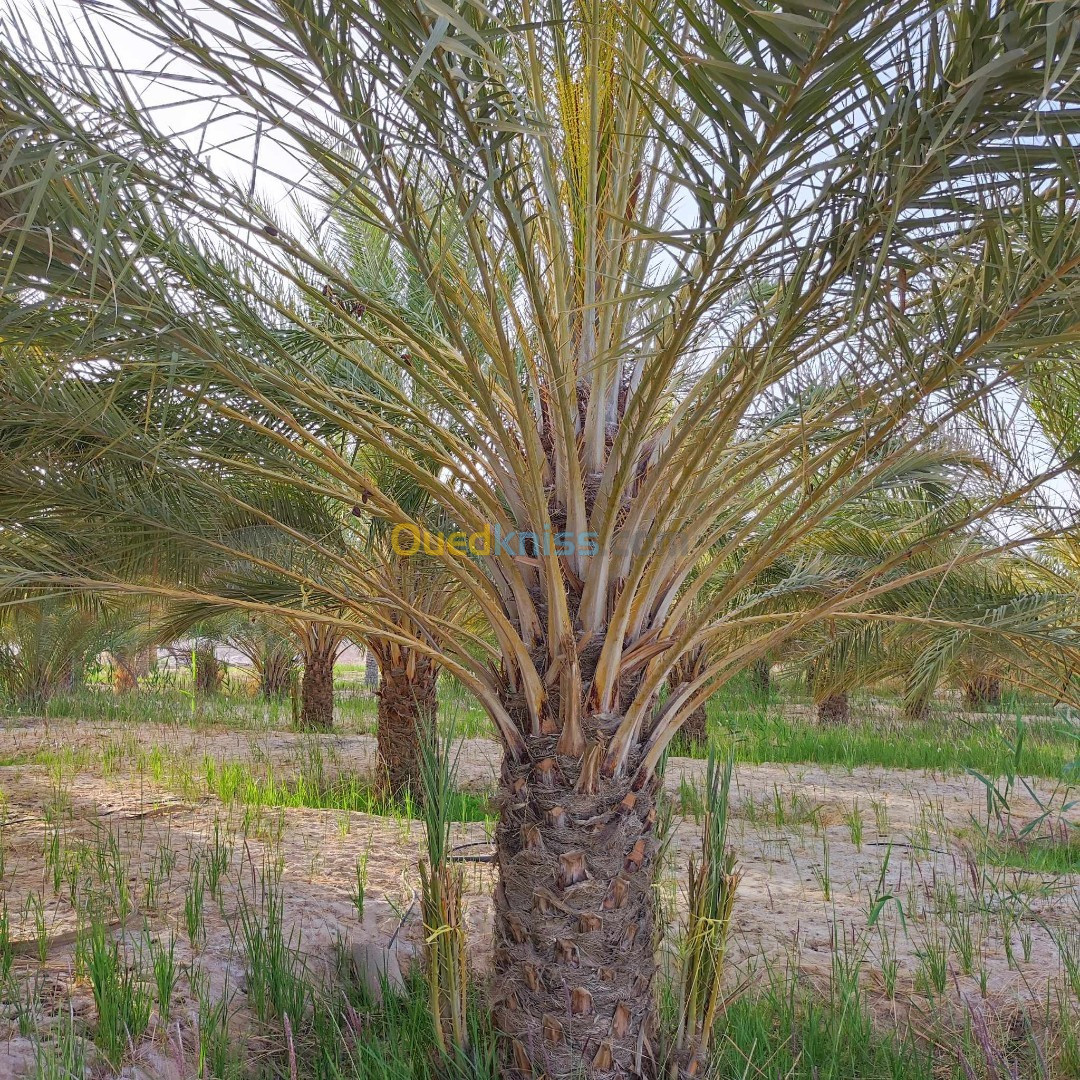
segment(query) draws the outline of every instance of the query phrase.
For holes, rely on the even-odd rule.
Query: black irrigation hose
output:
[[[483,855],[466,855],[450,854],[450,862],[467,863],[494,863],[496,858],[494,853]],[[481,841],[479,842],[469,842],[456,845],[452,848],[452,852],[458,852],[469,848],[484,847],[490,847],[491,841]]]

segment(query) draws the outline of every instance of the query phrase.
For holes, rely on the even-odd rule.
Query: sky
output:
[[[304,162],[280,143],[280,137],[266,131],[257,133],[251,119],[237,114],[224,103],[199,96],[199,85],[185,89],[175,77],[184,73],[175,61],[159,57],[136,33],[78,0],[34,0],[30,3],[9,3],[0,8],[0,31],[13,5],[29,38],[37,44],[55,44],[60,34],[72,41],[83,42],[83,57],[105,50],[117,69],[128,72],[128,81],[159,129],[181,140],[210,164],[216,173],[247,186],[256,170],[258,192],[274,213],[286,219],[295,214],[297,204],[303,205],[302,186],[309,177]]]

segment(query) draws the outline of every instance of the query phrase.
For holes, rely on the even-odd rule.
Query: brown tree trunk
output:
[[[223,678],[223,674],[213,646],[200,644],[196,646],[194,652],[195,674],[195,689],[196,693],[203,696],[217,692],[220,688]]]
[[[767,696],[771,689],[771,663],[764,657],[752,663],[749,674],[750,684],[752,689],[763,696]]]
[[[635,792],[630,789],[636,761],[621,778],[610,779],[599,774],[600,742],[584,723],[587,746],[583,759],[556,756],[556,736],[527,737],[527,760],[504,762],[500,785],[501,811],[497,832],[497,857],[500,879],[495,891],[496,1023],[504,1037],[509,1076],[517,1080],[532,1076],[598,1078],[647,1076],[653,1071],[650,1059],[657,1044],[653,981],[656,971],[653,880],[657,855],[654,780]]]
[[[112,652],[111,656],[113,664],[113,688],[115,693],[121,694],[133,691],[137,688],[137,678],[134,661],[135,657],[133,653],[125,652]]]
[[[158,649],[156,645],[149,645],[138,650],[136,654],[136,669],[138,677],[148,677],[153,673],[156,668],[158,660]]]
[[[152,657],[156,650],[153,646],[130,651],[126,651],[111,653],[114,665],[113,674],[113,690],[118,693],[126,693],[138,689],[138,679],[149,676],[152,666]]]
[[[984,673],[977,675],[971,680],[964,684],[964,696],[965,704],[971,709],[982,709],[987,707],[1000,705],[1002,690],[1002,682],[999,676]]]
[[[696,678],[704,661],[704,651],[699,648],[679,658],[673,666],[667,682],[673,693],[681,686],[691,682]],[[681,733],[691,742],[703,745],[707,744],[707,715],[706,706],[704,702],[689,715],[680,729]]]
[[[820,701],[817,706],[817,716],[819,723],[830,725],[846,724],[850,719],[850,708],[848,694],[844,692],[838,692],[829,695]]]
[[[370,648],[366,650],[365,661],[365,689],[373,693],[377,691],[379,687],[379,669],[378,660],[374,652]]]
[[[301,697],[299,724],[304,731],[331,731],[333,723],[334,690],[333,686],[334,664],[339,645],[337,640],[316,633],[308,642],[309,648],[305,649],[303,674],[300,687]]]
[[[700,705],[689,715],[679,731],[691,742],[704,746],[708,743],[707,724],[707,711],[705,705]]]
[[[420,738],[425,726],[434,723],[437,713],[437,670],[430,658],[405,647],[391,645],[381,653],[384,666],[380,667],[377,695],[377,728],[378,770],[385,783],[385,791],[394,798],[410,790],[414,795],[420,792]]]
[[[929,700],[921,698],[903,703],[902,714],[904,720],[913,723],[923,723],[929,720],[931,716],[931,710]]]
[[[289,695],[296,667],[295,657],[285,649],[269,648],[261,659],[261,665],[259,671],[259,695],[266,699],[280,699]]]

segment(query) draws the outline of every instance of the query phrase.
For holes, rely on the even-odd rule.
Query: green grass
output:
[[[1065,1015],[1060,1022],[1066,1026],[1039,1041],[1059,1047],[1045,1074],[1040,1069],[1041,1054],[1031,1035],[1012,1042],[1013,1032],[1000,1033],[990,1027],[981,1042],[968,1027],[917,1032],[902,1023],[874,1022],[860,992],[817,992],[788,973],[738,996],[719,1020],[707,1076],[759,1080],[958,1080],[1004,1074],[995,1071],[1006,1057],[1018,1076],[1068,1076],[1076,1033]],[[488,1005],[478,994],[470,998],[468,1018],[472,1051],[467,1063],[439,1059],[423,976],[415,971],[401,990],[384,989],[382,1000],[377,1002],[345,978],[338,986],[316,989],[307,1022],[292,1025],[297,1077],[323,1080],[496,1080],[498,1050]],[[288,1044],[276,1022],[269,1027],[256,1076],[261,1080],[286,1080],[290,1076]]]
[[[1045,1071],[1045,1042],[1075,1037],[1066,1015],[1060,1017],[1063,1030],[1039,1037],[1030,1018],[1027,1032],[1018,1038],[1014,1030],[995,1031],[991,1024],[974,1031],[971,1024],[950,1029],[934,1022],[928,1031],[918,1033],[898,1020],[895,1026],[873,1020],[861,992],[816,994],[798,989],[797,981],[776,979],[760,991],[743,994],[727,1009],[715,1045],[710,1075],[748,1080],[882,1080],[956,1080],[1007,1075],[999,1070],[1007,1061],[1011,1076],[1067,1076],[1066,1046],[1050,1064],[1051,1072]]]
[[[973,711],[977,713],[1002,714],[1012,717],[1016,716],[1047,715],[1053,712],[1052,701],[1025,689],[1006,685],[1002,690],[1000,703],[978,707]]]
[[[277,885],[263,873],[258,900],[250,900],[244,890],[239,891],[238,922],[246,963],[248,1004],[262,1023],[281,1022],[287,1015],[293,1025],[301,1025],[307,1020],[312,996],[312,988],[308,979],[306,959],[301,952],[299,938],[285,937],[282,893]]]
[[[89,685],[76,691],[57,694],[48,702],[41,716],[46,719],[70,719],[111,724],[165,724],[189,726],[197,729],[222,728],[233,730],[282,730],[292,728],[292,704],[289,699],[267,700],[252,693],[249,685],[238,680],[219,693],[196,699],[186,687],[185,677],[171,673],[157,685],[118,695],[107,685]],[[335,687],[340,691],[335,698],[335,730],[345,734],[375,734],[377,718],[376,698],[362,688],[362,681],[335,679]],[[495,728],[471,694],[447,679],[439,692],[441,717],[454,717],[454,728],[459,737],[495,737]],[[16,717],[26,715],[16,702],[0,697],[0,716]]]
[[[477,994],[470,998],[468,1016],[472,1050],[468,1061],[455,1061],[439,1057],[427,997],[427,986],[420,971],[413,972],[400,991],[386,987],[378,1002],[346,978],[334,987],[313,989],[313,1006],[305,1024],[291,1024],[297,1076],[310,1080],[497,1080],[500,1074],[497,1065],[496,1038],[491,1026],[490,1006]],[[265,1055],[254,1073],[245,1074],[263,1080],[289,1080],[289,1042],[281,1038],[279,1026],[266,1034],[274,1036],[273,1050]]]
[[[189,761],[156,746],[146,750],[132,745],[113,755],[111,742],[102,749],[45,748],[0,759],[0,766],[34,765],[49,769],[57,783],[73,775],[98,768],[108,776],[126,762],[158,784],[188,799],[194,799],[212,793],[226,803],[263,808],[303,808],[363,813],[386,817],[414,819],[420,817],[420,805],[408,793],[398,801],[384,796],[370,780],[352,775],[336,775],[325,767],[317,738],[312,736],[302,749],[297,775],[281,775],[271,766],[253,766],[250,762],[217,760],[209,756],[203,758],[201,775],[193,770]],[[450,798],[451,821],[460,822],[483,822],[494,817],[492,792],[456,790]]]
[[[958,772],[973,769],[990,776],[1002,775],[1013,756],[1007,742],[1014,728],[989,721],[978,726],[958,720],[934,719],[926,723],[885,725],[880,720],[856,722],[837,729],[824,728],[812,722],[785,718],[772,712],[717,716],[717,710],[710,710],[714,734],[724,742],[731,740],[739,763],[811,763],[852,768],[864,766]],[[1030,727],[1020,771],[1032,776],[1059,777],[1076,756],[1076,741],[1050,724]],[[690,751],[704,757],[703,751]]]
[[[353,777],[326,778],[304,774],[278,779],[272,770],[253,776],[250,765],[242,762],[216,762],[209,758],[203,763],[207,790],[225,802],[252,806],[306,808],[358,812],[381,816],[414,818],[419,816],[419,806],[407,795],[399,802],[386,798],[368,781]],[[489,793],[458,790],[451,795],[450,811],[454,822],[473,822],[486,820],[494,816]]]
[[[238,729],[281,729],[291,725],[291,706],[289,700],[269,701],[240,692],[222,693],[197,699],[179,685],[170,682],[161,686],[123,694],[115,694],[110,687],[85,687],[79,690],[55,695],[47,704],[41,715],[46,719],[71,719],[120,725],[148,723]],[[0,699],[0,716],[21,716],[25,713],[15,702]]]
[[[907,1031],[877,1031],[863,1002],[842,1002],[796,992],[794,980],[786,983],[774,982],[759,993],[749,993],[735,1000],[719,1026],[712,1062],[714,1076],[764,1080],[782,1076],[787,1080],[836,1080],[852,1078],[883,1080],[928,1080],[962,1076],[959,1066],[945,1071],[935,1068],[931,1052]]]
[[[87,938],[80,942],[83,952],[82,961],[89,978],[98,1015],[94,1038],[104,1057],[115,1067],[119,1065],[130,1043],[137,1040],[148,1027],[151,1015],[152,998],[140,968],[130,966],[126,952],[119,943],[113,941],[100,919],[94,919]]]
[[[867,713],[868,693],[853,694],[853,722],[838,728],[821,727],[811,718],[784,717],[783,705],[809,704],[803,679],[790,675],[775,681],[769,696],[754,690],[745,676],[737,676],[708,702],[710,733],[725,745],[732,743],[738,763],[814,764],[852,768],[864,766],[958,772],[972,769],[989,776],[1000,775],[1011,762],[1012,715],[1036,716],[1052,712],[1048,702],[1017,691],[1005,690],[1001,714],[965,714],[938,710],[926,722],[914,723]],[[57,696],[48,705],[47,716],[113,723],[174,723],[201,729],[284,730],[291,727],[292,711],[290,701],[266,701],[236,689],[196,701],[183,686],[183,673],[171,673],[152,688],[119,696],[106,687]],[[1021,771],[1032,776],[1061,777],[1078,755],[1077,729],[1050,716],[1028,720]],[[454,680],[444,679],[440,686],[440,716],[462,737],[495,737],[490,721],[471,696]],[[279,784],[263,800],[267,804],[372,810],[370,794],[355,784],[314,794],[301,788],[291,791]],[[337,695],[335,733],[375,733],[377,701],[359,688],[359,679],[348,679],[354,691]],[[677,736],[670,752],[675,756],[704,757],[705,749]],[[887,691],[876,698],[889,701]],[[12,759],[1,764],[23,763]]]
[[[863,766],[957,772],[973,769],[991,777],[1003,774],[1013,763],[1012,741],[1016,730],[1014,720],[937,713],[921,724],[878,715],[861,717],[857,697],[852,705],[853,722],[836,728],[819,725],[814,720],[781,716],[780,697],[775,690],[770,700],[750,690],[745,680],[735,679],[711,699],[707,706],[710,737],[733,746],[737,763],[814,764],[852,768]],[[1077,760],[1078,738],[1061,720],[1028,720],[1020,771],[1027,775],[1059,778]],[[706,748],[677,737],[670,752],[676,756],[705,757]],[[785,687],[783,701],[790,700]]]
[[[1072,825],[1067,833],[1027,841],[1023,840],[991,846],[990,856],[997,865],[1037,874],[1056,875],[1080,874],[1080,826]]]
[[[129,758],[136,771],[186,799],[196,799],[212,793],[226,803],[261,808],[302,808],[362,813],[385,817],[415,819],[420,817],[420,805],[409,793],[397,801],[384,796],[370,780],[352,775],[340,776],[325,770],[316,751],[301,758],[298,775],[281,775],[269,766],[253,766],[250,762],[217,760],[207,755],[203,760],[201,775],[193,771],[189,762],[159,747],[132,750]],[[61,748],[47,748],[0,759],[0,766],[40,766],[48,769],[59,780],[103,766],[101,750]],[[483,822],[494,818],[493,792],[456,789],[449,798],[452,822]],[[101,768],[107,776],[112,770]]]

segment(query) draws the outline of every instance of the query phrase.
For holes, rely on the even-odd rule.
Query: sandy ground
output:
[[[69,1010],[92,1018],[95,1009],[89,983],[74,974],[76,915],[63,881],[57,893],[45,855],[53,829],[59,828],[64,851],[105,849],[110,833],[122,854],[133,913],[123,928],[133,949],[146,933],[176,939],[177,962],[203,971],[214,994],[233,993],[243,1026],[244,962],[233,933],[243,892],[250,898],[266,873],[280,880],[286,925],[316,973],[325,974],[360,942],[385,943],[403,926],[399,940],[416,936],[417,859],[424,834],[419,823],[337,811],[227,807],[215,798],[185,799],[134,769],[140,749],[199,775],[205,755],[287,775],[310,761],[312,737],[289,733],[209,732],[159,725],[116,726],[23,724],[0,729],[0,761],[25,759],[44,750],[67,750],[62,763],[0,766],[5,874],[1,883],[16,950],[15,973],[21,987],[37,981],[41,1024]],[[986,820],[986,791],[970,777],[870,769],[842,770],[792,766],[743,766],[737,770],[732,837],[742,872],[730,949],[732,983],[794,962],[810,981],[827,981],[838,955],[862,964],[864,981],[882,1012],[928,1013],[935,1006],[916,979],[927,945],[948,940],[950,905],[970,903],[976,871],[976,824]],[[981,894],[991,915],[972,919],[978,952],[971,975],[952,954],[947,996],[979,998],[981,967],[988,997],[996,1003],[1036,1003],[1062,982],[1057,937],[1080,932],[1080,879],[996,869],[992,889]],[[168,1032],[152,1026],[126,1068],[125,1076],[169,1080],[191,1077],[197,1005],[187,978],[182,979]],[[205,896],[206,940],[193,948],[186,937],[184,905],[192,863],[216,851],[228,853],[220,900]],[[485,863],[464,863],[471,960],[481,978],[489,965],[492,871]],[[6,999],[0,1009],[0,1078],[33,1074],[33,1043],[18,1034],[17,1005]],[[373,763],[375,740],[367,735],[317,738],[328,773],[367,772]],[[479,789],[493,788],[500,757],[496,744],[478,738],[461,744],[458,781]],[[680,883],[700,829],[691,816],[677,817],[664,893],[674,913],[681,907]],[[688,809],[704,784],[705,762],[674,758],[665,777],[668,790]],[[455,839],[469,855],[490,851],[490,823],[458,826]],[[1043,812],[1028,792],[1010,797],[1013,829]],[[362,923],[352,902],[358,858],[367,850],[368,882]],[[882,950],[897,961],[895,1001],[886,998]],[[893,902],[886,903],[875,926],[867,926],[876,899],[894,895],[908,916],[902,925]],[[1046,782],[1030,782],[1040,800],[1061,800]],[[153,871],[162,881],[149,901],[145,882]],[[1080,823],[1080,807],[1065,811],[1066,829]],[[175,853],[175,865],[165,874],[162,851]],[[1015,960],[1009,964],[1003,942],[1007,927]],[[861,844],[853,843],[854,820],[862,820]]]

